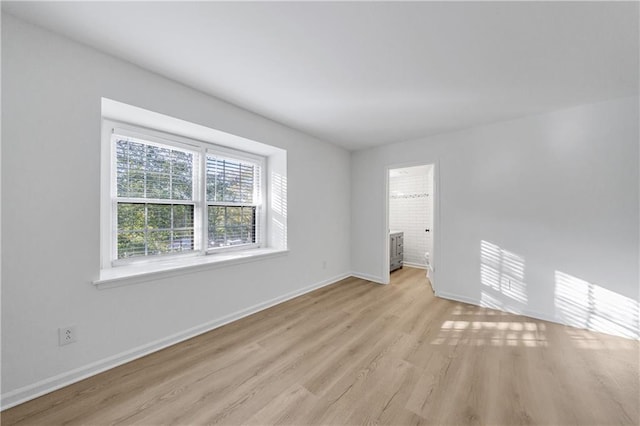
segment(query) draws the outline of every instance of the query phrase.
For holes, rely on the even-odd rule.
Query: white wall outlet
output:
[[[322,264],[322,268],[325,269],[327,268],[327,261],[325,260],[323,260]]]
[[[71,343],[76,342],[77,337],[76,326],[72,325],[73,326],[62,327],[58,329],[59,345],[60,346],[66,345]]]

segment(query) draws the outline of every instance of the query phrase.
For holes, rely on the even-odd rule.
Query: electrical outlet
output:
[[[61,346],[76,342],[77,337],[76,326],[72,325],[73,326],[62,327],[58,329],[59,346]]]
[[[325,260],[323,260],[322,264],[322,268],[325,269],[327,268],[327,261]]]

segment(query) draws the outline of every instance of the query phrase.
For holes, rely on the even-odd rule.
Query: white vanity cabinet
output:
[[[390,272],[402,268],[403,262],[403,232],[394,232],[390,234]]]

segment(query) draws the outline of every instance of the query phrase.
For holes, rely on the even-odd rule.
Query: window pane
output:
[[[127,182],[128,183],[126,191],[122,196],[140,198],[145,198],[145,184],[146,186],[145,172],[142,170],[130,170],[127,176],[128,177]]]
[[[166,199],[170,199],[170,175],[165,173],[146,172],[146,198]]]
[[[210,201],[242,203],[254,203],[254,198],[255,171],[256,166],[238,161],[217,158],[207,155],[207,200]]]
[[[247,203],[253,203],[254,181],[254,166],[242,165],[241,172],[239,188],[240,190],[240,202]]]
[[[240,164],[224,160],[223,162],[224,168],[224,176],[225,182],[224,189],[222,195],[224,199],[220,201],[235,202],[240,202]]]
[[[154,204],[148,203],[119,203],[117,207],[118,213],[118,259],[140,256],[159,255],[170,253],[194,250],[194,217],[195,205]]]
[[[227,245],[235,245],[242,244],[242,207],[227,207],[226,222],[226,241]]]
[[[178,178],[174,177],[172,183],[172,191],[171,198],[174,200],[192,200],[192,186],[191,179]]]
[[[254,224],[255,216],[255,207],[243,207],[242,210],[242,220],[243,224],[248,225],[252,225]]]
[[[172,153],[172,157],[174,172],[174,174],[181,176],[190,176],[192,172],[192,155],[188,153],[174,150]]]
[[[208,206],[208,222],[209,246],[211,248],[255,243],[255,207],[251,206],[235,207],[237,206]]]
[[[116,169],[117,193],[118,195],[127,193],[129,190],[129,178],[128,155],[127,146],[122,141],[118,141],[116,145]]]
[[[159,147],[123,138],[116,141],[116,167],[117,197],[188,200],[193,200],[193,176],[194,154],[177,150],[167,147]]]
[[[145,241],[145,234],[143,230],[142,232],[126,232],[118,233],[118,259],[140,256],[144,256],[146,254],[145,249],[146,246]]]
[[[125,230],[145,230],[145,204],[140,203],[138,204],[126,203],[118,204],[118,231]]]
[[[176,252],[189,251],[194,249],[194,235],[192,229],[191,231],[187,230],[188,231],[175,231],[173,234],[173,239],[171,248],[172,252]]]
[[[224,246],[225,241],[224,234],[225,236],[224,227],[224,207],[212,206],[208,206],[208,241],[209,239],[208,247],[217,247]]]
[[[117,188],[118,192],[118,196],[139,197],[144,197],[145,191],[145,175],[144,145],[140,144],[131,145],[125,141],[118,141],[117,148],[118,157],[117,170],[117,177],[118,183]]]
[[[172,191],[171,198],[178,200],[192,200],[193,180],[193,156],[194,155],[179,151],[172,151]]]
[[[242,207],[227,207],[226,209],[227,221],[227,226],[236,226],[241,224],[242,222]]]
[[[117,191],[117,196],[136,197],[144,197],[145,145],[133,143],[126,140],[118,140],[116,143],[116,149]]]
[[[148,251],[148,255],[156,255],[168,253],[170,252],[171,240],[171,231],[161,231],[149,230],[147,235]]]
[[[222,167],[222,164],[213,157],[207,155],[206,160],[206,178],[207,200],[212,201],[222,201],[222,188],[224,184],[224,175]]]
[[[159,204],[155,205],[151,204],[147,206],[148,211],[147,214],[147,226],[149,230],[171,229],[171,223],[172,205],[166,205]]]
[[[146,151],[146,161],[145,170],[148,172],[153,172],[166,174],[170,174],[171,164],[171,150],[164,148],[149,145],[145,145]]]
[[[173,229],[185,228],[189,228],[193,229],[194,219],[194,205],[173,205]]]

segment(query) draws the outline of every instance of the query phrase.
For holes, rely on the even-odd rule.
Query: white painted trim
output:
[[[472,299],[465,296],[458,295],[453,293],[434,291],[435,296],[445,299],[459,302],[466,303],[478,306],[480,306],[478,300]]]
[[[352,275],[349,273],[345,273],[288,293],[225,316],[155,341],[89,364],[5,393],[0,396],[0,410],[4,410],[64,387],[113,368],[176,344],[273,306],[323,287],[336,283]]]
[[[433,229],[431,230],[433,242],[433,253],[430,253],[429,268],[430,272],[429,279],[431,286],[434,291],[437,285],[437,275],[440,270],[441,260],[443,251],[441,249],[442,234],[441,217],[441,200],[440,196],[441,188],[440,165],[440,160],[436,159],[433,163],[434,168],[433,173]]]
[[[365,280],[373,282],[377,284],[382,284],[384,285],[389,284],[389,280],[385,280],[381,277],[377,277],[372,275],[352,271],[351,276]]]
[[[390,231],[389,218],[390,178],[390,173],[391,167],[387,166],[384,170],[385,175],[384,180],[385,184],[384,191],[383,211],[385,215],[384,224],[384,244],[382,248],[383,250],[383,255],[382,276],[387,277],[386,281],[390,283]]]
[[[113,175],[111,171],[112,146],[110,142],[110,128],[103,119],[101,122],[101,164],[100,177],[101,181],[100,198],[100,269],[111,268],[112,248],[113,233],[112,218],[115,214],[112,210],[112,193],[115,187],[115,181],[112,183]]]
[[[495,307],[487,306],[482,304],[481,300],[474,299],[468,297],[446,292],[435,292],[436,296],[446,299],[465,303],[496,310],[529,317],[536,319],[553,322],[558,324],[567,325],[553,316],[539,312],[525,309],[519,310],[509,306]]]
[[[250,249],[250,250],[220,253],[203,256],[182,257],[178,262],[175,257],[165,262],[152,262],[136,265],[123,266],[116,268],[101,270],[99,278],[92,282],[99,289],[104,289],[126,285],[168,278],[180,275],[256,261],[288,254],[288,250],[272,249]]]

